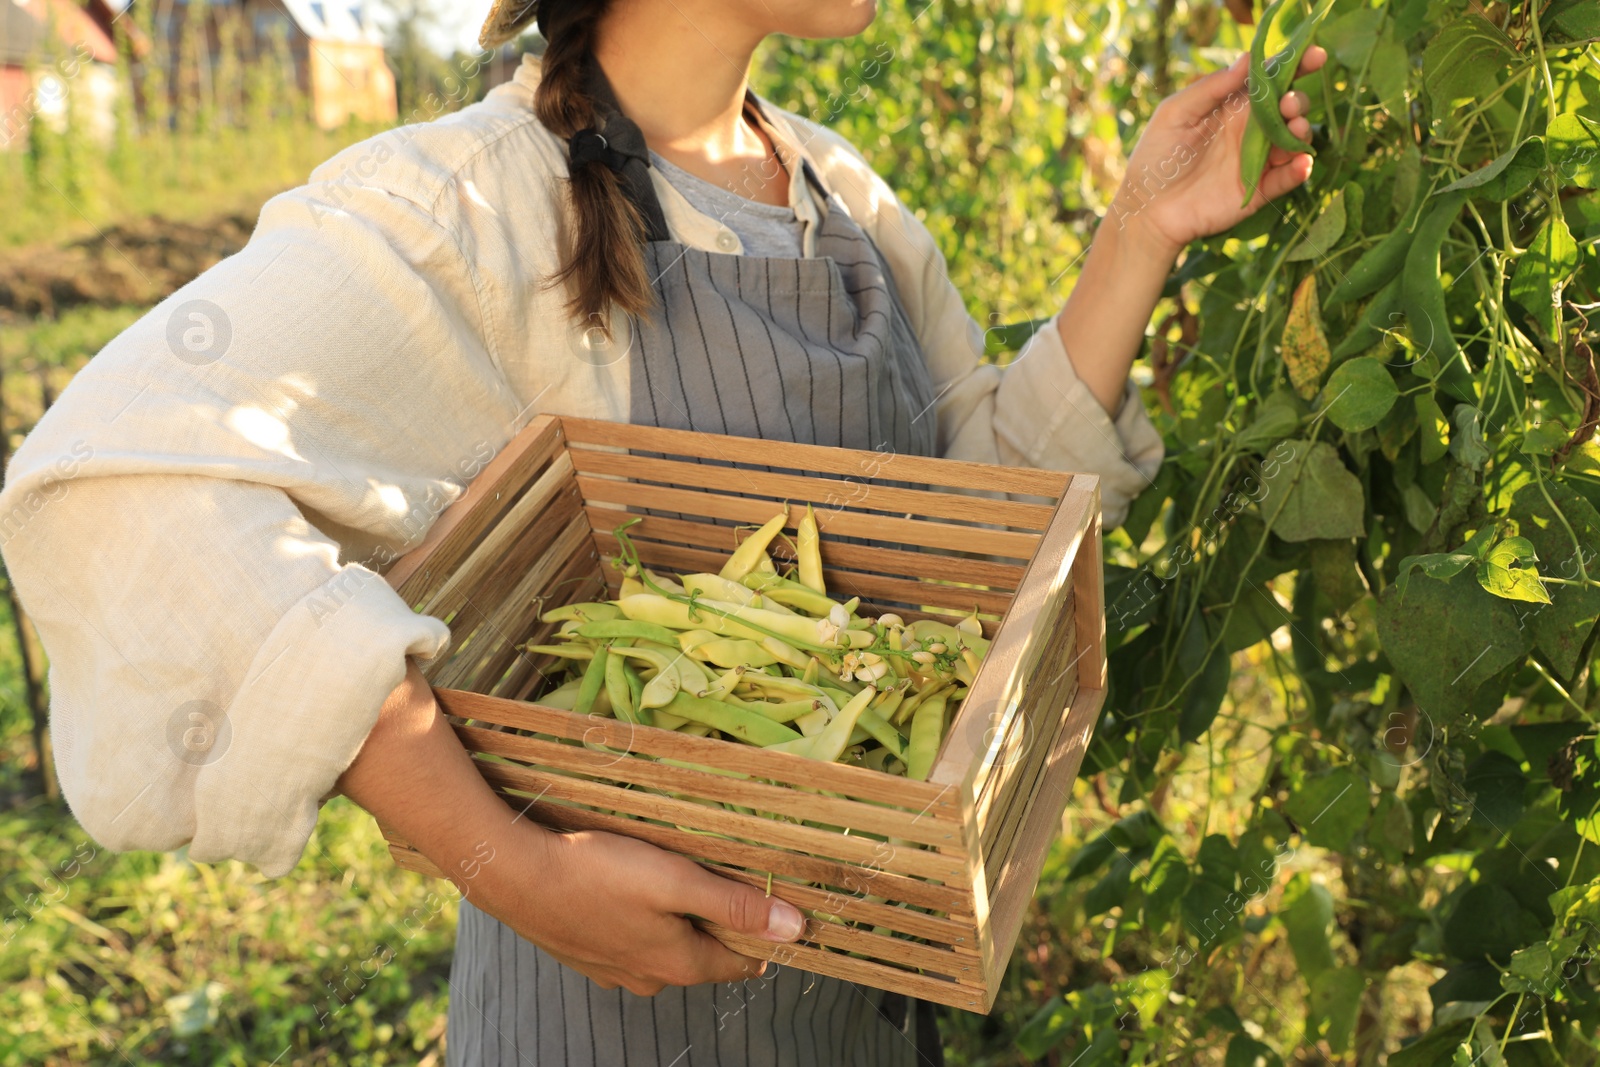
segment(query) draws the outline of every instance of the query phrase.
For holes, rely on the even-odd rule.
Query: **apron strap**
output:
[[[608,80],[598,62],[590,59],[586,65],[586,88],[595,110],[595,126],[611,151],[627,158],[619,173],[626,193],[646,224],[648,242],[672,240],[650,174],[650,152],[641,131],[633,121],[623,114]],[[828,210],[831,192],[823,182],[804,153],[799,152],[799,160],[804,178],[815,191],[824,212]],[[781,142],[754,93],[747,89],[745,111],[775,145]]]

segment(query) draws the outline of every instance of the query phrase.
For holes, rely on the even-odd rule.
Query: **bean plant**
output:
[[[1592,1064],[1600,1061],[1600,760],[1595,642],[1600,609],[1600,378],[1592,350],[1600,323],[1600,8],[1590,0],[1284,0],[1272,17],[1234,0],[1219,29],[1213,4],[1077,4],[1043,24],[1024,2],[990,8],[952,2],[887,12],[891,56],[864,104],[831,115],[885,172],[900,174],[980,304],[1028,320],[1052,312],[1061,294],[986,268],[994,243],[965,236],[960,218],[974,188],[992,191],[1007,215],[1032,203],[1044,261],[1080,249],[1108,187],[1078,178],[1130,144],[1173,69],[1216,70],[1263,32],[1254,78],[1310,18],[1330,63],[1292,86],[1310,96],[1316,168],[1307,188],[1186,253],[1158,311],[1141,373],[1168,446],[1166,464],[1106,545],[1111,688],[1084,770],[1119,820],[1065,858],[1040,907],[1040,956],[1074,942],[1070,922],[1104,928],[1100,970],[1078,965],[1063,985],[1012,982],[1001,1004],[1017,1014],[979,1026],[984,1063],[1193,1063]],[[1180,833],[1163,807],[1185,758],[1255,707],[1239,697],[1250,686],[1272,694],[1264,774],[1249,786],[1245,818],[1223,832]],[[935,114],[955,83],[967,87],[956,129],[1034,161],[1024,169],[991,150],[986,172],[924,198],[918,160],[954,136]],[[1288,943],[1294,987],[1264,991],[1296,1005],[1296,1018],[1264,1031],[1228,999],[1259,987],[1255,946]],[[1413,1027],[1385,1023],[1385,991],[1402,973],[1425,984],[1427,1004]],[[933,70],[929,52],[959,50],[954,27],[977,29],[960,75]],[[830,99],[812,77],[784,101],[817,111]],[[771,60],[782,88],[806,53]],[[1039,210],[1038,183],[1056,187],[1056,213]],[[1007,98],[1004,85],[1029,86],[1029,99]]]

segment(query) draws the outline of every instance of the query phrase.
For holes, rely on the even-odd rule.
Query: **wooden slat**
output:
[[[781,884],[774,878],[774,885],[780,888],[782,898],[806,912],[827,912],[847,921],[871,927],[882,927],[948,947],[955,951],[979,956],[975,926],[970,919],[959,920],[902,907],[874,902],[861,895],[841,894],[790,881]],[[763,889],[767,888],[767,874],[713,864],[704,865],[714,873]]]
[[[1024,567],[975,558],[926,552],[904,552],[872,546],[834,544],[827,545],[824,571],[826,579],[836,584],[848,583],[858,572],[915,577],[937,587],[959,582],[957,589],[972,585],[998,592],[1012,593],[1020,584]],[[728,553],[636,538],[635,545],[646,562],[686,573],[707,572],[716,573],[727,560]],[[620,545],[609,526],[595,526],[596,549],[603,557],[614,557],[620,553]],[[780,552],[774,554],[775,561],[784,555]]]
[[[862,956],[893,966],[920,970],[931,975],[951,978],[959,982],[976,984],[981,978],[981,958],[976,954],[925,945],[913,940],[888,936],[869,930],[811,918],[799,942]]]
[[[990,910],[980,938],[986,952],[985,972],[995,977],[1001,972],[1015,942],[1051,843],[1060,835],[1060,820],[1105,696],[1103,689],[1080,688],[1047,765],[1042,781],[1009,858],[990,889]],[[992,1006],[999,984],[995,979],[983,1008],[985,1012]]]
[[[1085,505],[1092,517],[1092,526],[1085,534],[1073,571],[1073,581],[1076,600],[1076,620],[1084,654],[1080,664],[1080,684],[1089,688],[1103,689],[1107,686],[1106,627],[1103,581],[1101,510],[1098,480],[1078,475],[1068,493],[1075,495],[1086,492],[1091,494]]]
[[[578,492],[568,452],[559,452],[533,484],[527,488],[495,526],[488,530],[448,577],[424,600],[420,609],[424,614],[435,614],[443,610],[440,605],[456,603],[471,591],[481,591],[494,568],[501,566],[510,550],[528,539],[531,532],[538,530],[541,519],[547,526],[550,521],[545,515],[558,493],[573,494],[576,507]]]
[[[1093,496],[1077,493],[1065,497],[1028,568],[1023,581],[964,702],[963,713],[955,720],[929,776],[929,782],[961,786],[962,794],[972,796],[988,741],[985,715],[968,713],[968,709],[1003,708],[1018,684],[1030,658],[1060,620],[1055,613],[1070,595],[1069,570],[1084,539],[1093,525],[1094,514],[1085,509]]]
[[[764,872],[781,870],[796,879],[856,892],[869,885],[875,896],[949,914],[970,906],[970,896],[960,887],[942,885],[876,869],[763,847],[715,836],[694,833],[662,825],[519,795],[515,792],[503,795],[507,804],[543,825],[563,830],[598,830],[642,840],[685,856]],[[486,780],[498,785],[500,772],[491,764],[483,766]]]
[[[545,592],[544,610],[570,603],[607,598],[607,588],[603,579],[598,558],[589,558],[587,553],[579,552],[574,554],[567,567],[557,574]],[[533,659],[524,655],[519,657],[511,670],[486,694],[516,700],[525,699],[542,678]],[[543,644],[548,642],[560,623],[541,623],[525,629],[519,643]]]
[[[539,415],[513,437],[472,481],[462,496],[436,520],[421,543],[386,570],[385,578],[409,604],[427,593],[434,582],[446,580],[457,562],[503,511],[493,503],[526,485],[536,471],[565,442],[558,418]]]
[[[810,502],[818,508],[819,524],[826,529],[822,516],[846,508],[862,512],[879,511],[904,516],[1006,526],[1036,532],[1045,529],[1054,506],[882,485],[867,481],[847,481],[816,477],[743,470],[736,475],[738,492],[764,494],[776,502]],[[760,523],[771,517],[771,504],[758,499],[728,495],[721,491],[735,486],[717,484],[704,489],[694,488],[710,476],[719,483],[728,477],[727,469],[646,456],[578,449],[571,452],[588,502],[611,501],[734,520]],[[610,478],[581,477],[599,473]]]
[[[1009,778],[989,821],[980,824],[980,835],[984,848],[984,865],[993,881],[1008,860],[1022,826],[1044,780],[1044,769],[1049,753],[1054,750],[1067,719],[1078,689],[1075,671],[1067,678],[1065,699],[1059,700],[1053,693],[1048,703],[1038,706],[1037,711],[1054,710],[1042,718],[1036,741],[1027,753],[1026,766],[1021,773]]]
[[[474,610],[470,617],[452,621],[452,636],[461,642],[459,650],[428,676],[433,685],[451,688],[471,686],[480,673],[489,667],[492,678],[498,678],[520,653],[517,649],[520,628],[514,623],[517,618],[526,617],[530,605],[537,605],[537,595],[574,557],[590,551],[590,529],[580,512],[553,540],[551,545],[508,591],[502,592],[498,608],[486,613],[471,605]]]
[[[529,762],[539,768],[552,768],[723,802],[772,813],[793,814],[797,798],[793,789],[642,759],[618,759],[612,753],[520,735],[459,725],[455,730],[467,749]],[[805,794],[806,817],[851,829],[855,833],[876,834],[948,849],[955,848],[960,838],[952,824],[892,808],[821,795]]]
[[[840,513],[824,521],[819,513],[819,525],[828,535],[865,538],[942,550],[979,553],[1026,561],[1034,554],[1039,542],[1036,534],[986,529],[887,516]],[[629,530],[630,535],[678,541],[687,544],[706,545],[713,535],[726,536],[730,553],[737,543],[733,528],[656,516],[644,516],[641,521]],[[607,504],[592,504],[587,509],[596,528],[611,529],[628,517],[619,506]],[[765,513],[770,520],[776,512],[762,506],[756,513]]]
[[[1069,614],[1067,624],[1052,633],[1037,658],[1024,669],[1024,681],[1008,695],[1006,707],[1012,709],[1006,737],[998,739],[983,758],[994,764],[974,778],[975,814],[987,842],[992,834],[991,819],[1003,809],[1005,799],[1016,786],[1016,776],[1029,768],[1031,759],[1035,772],[1069,705],[1078,676],[1074,656],[1076,631]],[[1002,762],[999,755],[1007,750],[1004,745],[1016,746],[1011,763]]]
[[[868,477],[946,487],[1060,498],[1072,475],[1060,472],[959,461],[746,438],[731,438],[694,432],[567,417],[562,421],[573,448],[597,445],[817,472],[853,478]]]
[[[419,612],[447,619],[453,616],[470,597],[482,610],[491,611],[502,601],[511,587],[519,582],[527,569],[544,562],[541,558],[576,516],[583,517],[577,494],[560,493],[529,523],[518,530],[519,534],[497,558],[481,560],[482,572],[472,583],[443,583],[435,593],[416,605]]]
[[[853,799],[881,803],[921,814],[923,818],[960,819],[960,807],[954,792],[948,788],[905,779],[862,768],[823,762],[727,741],[694,737],[650,727],[635,727],[610,719],[597,719],[535,704],[508,700],[458,690],[438,689],[435,696],[446,714],[587,742],[624,754],[629,752],[684,761],[802,787],[842,793]],[[797,804],[805,794],[796,793]]]
[[[702,924],[709,933],[735,952],[755,958],[775,961],[780,966],[792,966],[798,969],[911,996],[919,999],[976,1012],[986,1011],[986,993],[982,986],[942,980],[802,944],[777,945],[709,924]]]
[[[737,812],[641,790],[509,764],[488,764],[496,781],[552,801],[563,801],[714,834],[747,843],[758,843],[793,853],[856,864],[894,873],[949,884],[965,872],[965,860],[924,849],[900,847],[860,837]],[[797,797],[794,806],[803,807],[807,798]]]

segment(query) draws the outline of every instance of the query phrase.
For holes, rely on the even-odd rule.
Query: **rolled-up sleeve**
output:
[[[94,838],[112,849],[188,849],[195,860],[243,859],[276,876],[294,867],[314,826],[319,803],[357,754],[384,700],[404,676],[407,656],[434,657],[449,643],[445,622],[413,613],[373,569],[419,541],[440,511],[511,434],[519,407],[485,342],[477,294],[454,238],[424,207],[373,189],[309,186],[269,202],[249,245],[163,302],[101,352],[73,381],[15,454],[0,501],[0,543],[9,573],[50,657],[51,731],[63,793]]]
[[[1104,522],[1108,529],[1122,523],[1131,502],[1154,478],[1165,455],[1162,441],[1131,382],[1117,416],[1109,415],[1079,378],[1051,317],[1012,362],[1003,367],[983,361],[984,330],[971,316],[950,279],[947,264],[931,233],[854,148],[833,132],[804,120],[790,119],[831,184],[874,239],[891,270],[935,383],[939,449],[947,458],[1097,474],[1101,479]]]

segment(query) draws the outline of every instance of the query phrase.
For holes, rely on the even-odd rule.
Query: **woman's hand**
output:
[[[692,914],[745,934],[776,942],[795,941],[803,931],[803,918],[795,908],[750,886],[717,876],[691,861],[639,841],[606,833],[555,834],[511,810],[488,786],[440,710],[423,675],[411,664],[404,682],[391,694],[357,758],[339,779],[338,789],[401,835],[444,872],[475,905],[607,989],[622,986],[639,995],[653,995],[665,986],[736,980],[762,973],[766,965],[728,950],[684,917]]]
[[[559,834],[535,828],[540,839],[510,853],[508,861],[497,870],[487,864],[482,885],[472,889],[471,901],[547,952],[608,990],[620,986],[640,996],[652,996],[667,986],[734,981],[762,974],[767,964],[734,953],[683,918],[693,914],[740,932],[774,942],[792,941],[802,933],[804,920],[794,907],[753,887],[714,875],[695,863],[641,841],[602,832]]]
[[[1293,190],[1307,179],[1312,169],[1311,156],[1273,148],[1257,190],[1247,207],[1240,208],[1245,189],[1240,179],[1240,146],[1250,111],[1247,89],[1249,56],[1244,54],[1231,68],[1206,76],[1160,103],[1131,157],[1125,180],[1115,199],[1108,222],[1138,231],[1152,247],[1174,254],[1191,241],[1226,230],[1253,214],[1268,202]],[[1310,103],[1302,92],[1285,94],[1279,104],[1291,131],[1303,140],[1310,137],[1310,125],[1304,115]],[[1312,47],[1304,55],[1297,77],[1319,70],[1328,58],[1325,49]]]

